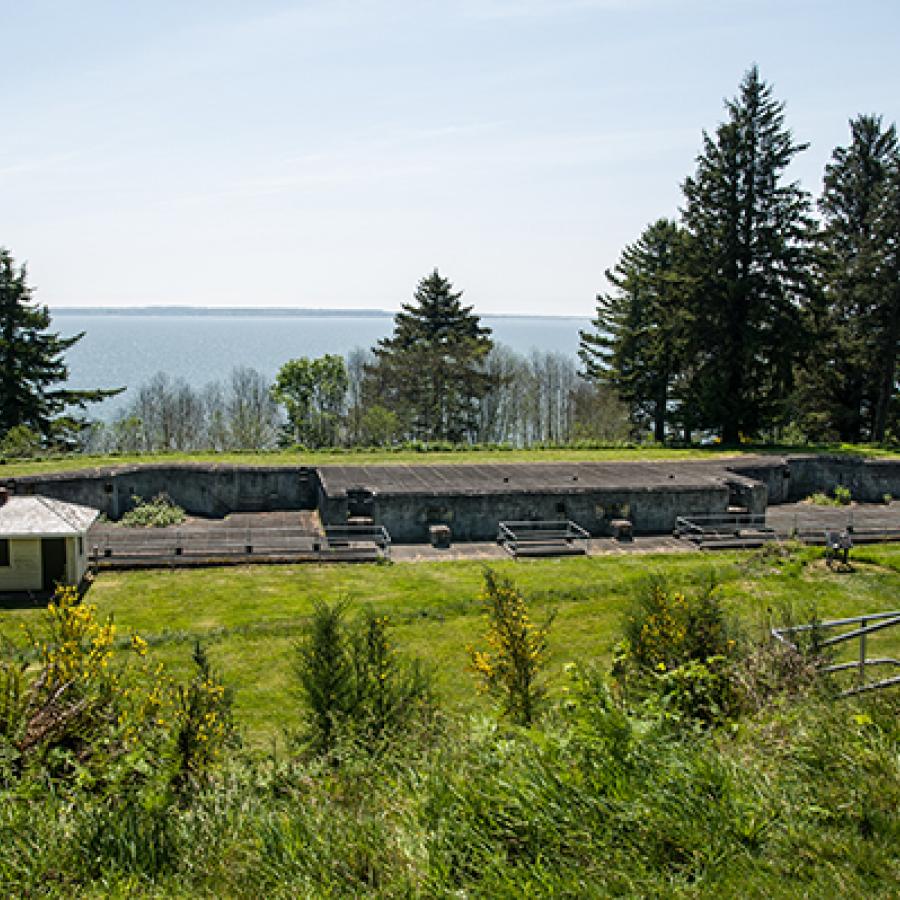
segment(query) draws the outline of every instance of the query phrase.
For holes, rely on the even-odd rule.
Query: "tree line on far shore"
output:
[[[715,134],[704,133],[696,171],[683,182],[684,205],[679,219],[652,222],[606,274],[612,291],[599,295],[592,329],[580,333],[580,370],[567,355],[535,351],[525,356],[493,342],[490,331],[437,269],[420,280],[413,299],[395,316],[394,333],[367,350],[286,361],[271,384],[257,371],[237,367],[228,380],[198,390],[162,373],[143,386],[112,424],[90,423],[72,413],[118,391],[77,391],[58,387],[68,377],[62,354],[82,335],[66,338],[50,333],[47,309],[33,305],[23,266],[17,269],[8,251],[0,249],[0,451],[10,455],[58,444],[94,451],[225,450],[275,447],[392,446],[409,442],[524,445],[638,440],[690,442],[713,437],[730,446],[745,441],[896,441],[900,435],[900,389],[896,364],[900,342],[900,152],[895,127],[870,114],[850,121],[850,144],[835,149],[826,170],[817,222],[810,195],[786,176],[793,158],[805,149],[784,125],[784,108],[753,66],[747,73]]]

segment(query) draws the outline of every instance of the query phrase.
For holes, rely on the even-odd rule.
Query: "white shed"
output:
[[[52,591],[57,584],[78,585],[83,579],[88,563],[86,533],[99,514],[97,509],[40,496],[10,496],[0,488],[0,592],[35,591]]]

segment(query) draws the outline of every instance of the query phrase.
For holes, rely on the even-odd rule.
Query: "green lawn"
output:
[[[248,465],[310,466],[332,464],[475,463],[497,461],[531,462],[678,459],[699,459],[738,455],[742,452],[761,453],[821,452],[877,456],[900,456],[900,449],[886,449],[874,446],[835,444],[805,447],[748,445],[740,450],[705,447],[678,448],[651,446],[647,447],[496,449],[475,449],[462,447],[457,450],[365,449],[312,451],[233,452],[164,453],[98,456],[69,455],[33,460],[6,460],[0,457],[0,472],[4,477],[46,472],[69,471],[105,466],[145,463],[209,462]]]
[[[367,605],[392,617],[398,647],[428,660],[435,667],[441,700],[451,710],[468,710],[480,703],[467,670],[466,645],[478,641],[484,625],[477,599],[482,580],[482,565],[471,561],[382,565],[274,566],[100,574],[86,598],[114,618],[121,634],[137,631],[150,641],[152,653],[178,671],[187,671],[193,639],[202,639],[215,665],[235,689],[236,715],[252,745],[264,746],[300,721],[298,703],[292,692],[291,647],[300,634],[315,599],[348,601],[352,610]],[[789,603],[803,619],[814,607],[822,618],[839,617],[900,607],[900,544],[857,549],[853,573],[830,572],[821,561],[821,550],[804,548],[785,560],[751,553],[641,555],[498,562],[493,568],[514,580],[530,599],[535,617],[540,619],[553,609],[551,688],[561,682],[559,671],[566,661],[609,660],[629,598],[650,571],[667,575],[674,586],[690,589],[715,574],[727,603],[752,632],[761,630],[769,608],[778,614]],[[8,609],[0,614],[0,634],[14,637],[20,623],[34,622],[40,609]],[[887,632],[870,640],[870,652],[900,654],[900,633]],[[852,659],[853,647],[843,654]]]

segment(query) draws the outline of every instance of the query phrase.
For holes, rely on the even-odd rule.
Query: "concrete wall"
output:
[[[757,464],[743,464],[737,462],[728,466],[729,471],[758,483],[764,486],[767,504],[775,504],[788,502],[790,496],[792,473],[788,461],[783,459],[776,459],[770,464],[763,465]],[[752,510],[756,512],[765,512],[765,504],[761,510]]]
[[[592,491],[557,494],[546,493],[467,495],[428,497],[417,495],[375,495],[373,514],[375,523],[386,527],[394,541],[401,543],[427,542],[429,524],[449,525],[454,541],[488,541],[496,539],[499,521],[572,519],[595,536],[608,535],[612,518],[628,517],[638,533],[671,533],[678,515],[723,513],[727,507],[730,493],[727,484],[702,488],[657,490],[647,488],[622,491]],[[346,524],[348,511],[346,498],[330,498],[323,496],[320,511],[325,525]]]
[[[838,484],[849,488],[853,499],[866,502],[880,502],[886,493],[900,498],[900,459],[865,459],[858,457],[836,456],[797,456],[788,458],[790,473],[788,499],[792,501],[803,499],[816,492],[831,493]]]
[[[194,464],[129,466],[106,470],[17,477],[10,480],[14,493],[32,493],[94,507],[115,521],[133,506],[133,496],[150,499],[163,491],[190,514],[209,517],[222,517],[230,512],[302,509],[315,509],[318,478],[315,471],[304,467],[208,466]]]
[[[0,591],[40,591],[42,586],[42,570],[41,543],[39,538],[21,539],[11,538],[10,543],[10,566],[0,566]]]

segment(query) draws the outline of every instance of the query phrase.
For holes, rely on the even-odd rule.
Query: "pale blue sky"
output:
[[[279,2],[272,0],[0,1],[0,77],[4,96],[0,154],[0,242],[27,263],[40,300],[52,306],[161,304],[394,308],[408,299],[419,277],[437,265],[481,312],[589,315],[605,269],[649,221],[677,213],[680,181],[693,170],[703,128],[713,130],[723,117],[722,105],[753,61],[787,105],[788,125],[810,146],[793,173],[814,193],[832,148],[847,140],[847,119],[863,111],[900,119],[900,4],[894,0],[755,0],[393,0]]]

